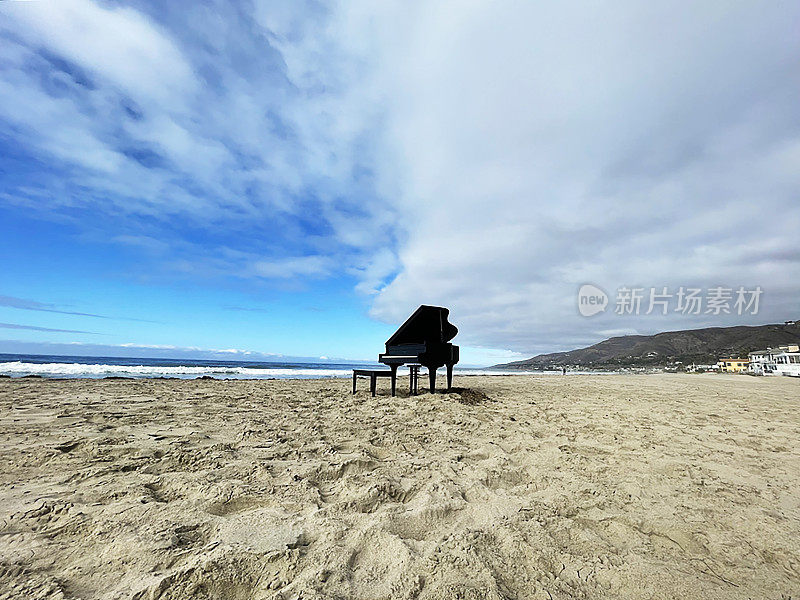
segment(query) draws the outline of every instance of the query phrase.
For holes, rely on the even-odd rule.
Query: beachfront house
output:
[[[800,377],[800,352],[783,351],[774,355],[774,360],[775,370],[777,374],[789,376]]]
[[[742,373],[747,370],[749,363],[749,359],[739,358],[723,358],[718,361],[717,365],[719,372],[732,373]]]
[[[748,356],[749,361],[747,371],[752,374],[759,375],[768,375],[791,374],[797,368],[792,366],[796,364],[796,357],[800,355],[800,345],[795,344],[791,344],[750,352]],[[776,360],[780,355],[781,361]],[[780,370],[778,367],[779,363],[781,366]]]
[[[687,365],[686,370],[687,373],[696,373],[715,372],[719,369],[717,365],[710,365],[694,364]]]
[[[747,372],[756,375],[761,375],[770,374],[771,369],[768,367],[772,362],[772,356],[770,350],[759,350],[748,353],[749,362]]]

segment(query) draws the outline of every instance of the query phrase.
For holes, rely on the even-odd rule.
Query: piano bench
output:
[[[353,394],[356,394],[356,385],[357,377],[370,377],[370,390],[373,397],[376,395],[376,383],[378,377],[388,377],[392,378],[394,373],[392,370],[378,369],[353,369]]]

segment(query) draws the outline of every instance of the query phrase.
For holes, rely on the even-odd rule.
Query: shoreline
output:
[[[93,376],[76,375],[71,377],[42,375],[38,374],[16,375],[0,374],[0,380],[39,380],[59,382],[76,381],[223,381],[345,381],[351,378],[351,372],[342,374],[316,377],[312,376],[234,377],[204,375],[180,377],[174,376],[123,376],[119,375]],[[748,373],[726,373],[710,372],[696,373],[676,372],[661,370],[633,371],[568,371],[564,373],[552,371],[491,372],[484,370],[476,373],[454,371],[454,377],[489,377],[493,378],[504,377],[581,377],[630,376],[636,377],[666,375],[666,376],[713,377],[729,376],[755,378],[761,377]],[[400,371],[398,381],[407,376],[407,372]],[[777,374],[765,379],[780,378]],[[788,379],[798,379],[797,377],[787,376]],[[439,377],[444,374],[440,370]]]
[[[89,375],[83,374],[71,376],[56,376],[36,373],[11,375],[4,373],[0,373],[0,379],[40,379],[54,381],[89,380],[184,380],[188,381],[205,380],[230,381],[268,381],[277,380],[298,381],[345,380],[352,377],[352,371],[348,370],[334,375],[303,375],[257,376],[193,375],[179,376],[157,375]],[[574,376],[599,376],[621,374],[614,371],[571,371],[564,374],[555,371],[495,372],[476,369],[476,372],[454,371],[454,376],[463,377],[485,377],[544,376],[548,377],[565,375]],[[397,376],[404,377],[408,375],[408,371],[400,370]],[[443,370],[438,370],[439,376],[443,376]],[[639,374],[652,374],[648,372]]]

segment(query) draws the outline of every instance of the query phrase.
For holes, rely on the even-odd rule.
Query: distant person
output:
[[[566,373],[566,367],[562,367],[561,372],[562,370],[562,375],[565,375]]]

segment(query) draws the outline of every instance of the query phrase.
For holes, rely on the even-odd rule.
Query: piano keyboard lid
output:
[[[448,321],[449,309],[435,306],[421,305],[398,329],[386,342],[386,346],[417,343],[426,341],[444,343],[454,338],[458,334],[458,329]]]

